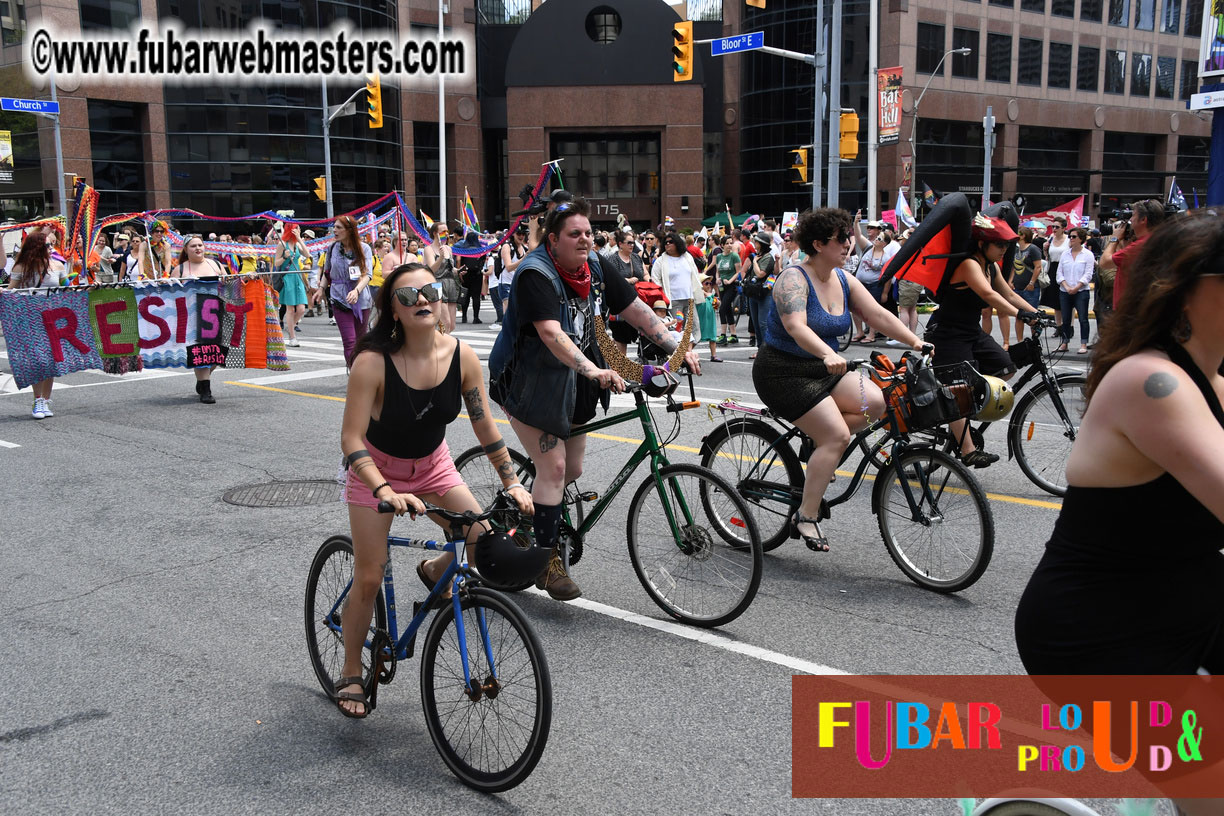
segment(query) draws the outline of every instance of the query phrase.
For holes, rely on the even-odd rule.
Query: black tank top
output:
[[[984,299],[967,284],[953,284],[941,288],[938,299],[939,307],[936,313],[938,319],[935,321],[940,328],[952,328],[965,329],[974,328],[981,329],[981,311],[989,306]]]
[[[380,418],[371,417],[366,434],[367,442],[381,452],[400,458],[411,459],[423,458],[434,452],[444,442],[446,426],[458,416],[461,404],[461,382],[459,343],[457,342],[447,374],[435,389],[418,390],[410,387],[403,380],[390,355],[384,355],[385,367],[385,381],[383,403]]]

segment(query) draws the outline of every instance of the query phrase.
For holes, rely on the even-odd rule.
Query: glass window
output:
[[[1014,7],[1014,0],[989,0],[990,5],[1001,6],[1010,7],[1008,8]]]
[[[1173,99],[1176,82],[1176,59],[1172,57],[1158,57],[1156,63],[1156,81],[1155,96],[1159,99]]]
[[[126,29],[141,16],[139,0],[79,0],[82,29]]]
[[[1087,21],[1096,22],[1100,22],[1102,18],[1102,10],[1103,4],[1102,0],[1081,0],[1081,19]]]
[[[1019,50],[1017,80],[1018,84],[1040,86],[1042,81],[1042,68],[1044,44],[1042,40],[1021,37],[1019,41]]]
[[[1075,0],[1052,0],[1050,12],[1051,16],[1070,18],[1074,18]]]
[[[1012,49],[1012,36],[1005,34],[987,33],[986,80],[1007,83],[1011,83]]]
[[[1131,95],[1146,97],[1150,95],[1151,75],[1151,63],[1152,59],[1151,54],[1133,53],[1132,60]]]
[[[1189,101],[1194,93],[1198,92],[1197,62],[1193,60],[1183,60],[1181,74],[1181,91],[1178,99]]]
[[[91,151],[93,186],[99,191],[99,209],[104,212],[125,212],[144,209],[147,201],[141,120],[145,105],[90,99],[87,104],[91,136]],[[130,205],[140,203],[135,209]],[[125,204],[130,206],[126,209],[121,208]]]
[[[1203,4],[1197,0],[1192,0],[1186,4],[1186,12],[1185,17],[1186,21],[1184,35],[1198,39],[1201,35]]]
[[[1125,71],[1126,55],[1125,51],[1111,49],[1106,51],[1105,62],[1105,70],[1104,93],[1123,94],[1125,90],[1125,81],[1126,75]]]
[[[1168,33],[1177,34],[1180,29],[1180,22],[1181,0],[1164,0],[1163,11],[1161,18],[1161,33]],[[1197,0],[1189,0],[1192,4]]]
[[[952,76],[957,77],[978,79],[979,47],[979,32],[973,29],[953,28],[953,48],[970,48],[972,52],[966,55],[952,54]]]
[[[1075,170],[1080,168],[1081,159],[1080,148],[1083,133],[1077,130],[1022,126],[1019,129],[1017,159],[1018,167],[1022,169],[1056,169]]]
[[[1156,0],[1135,0],[1135,16],[1134,27],[1138,30],[1153,31],[1155,26],[1155,4]]]
[[[1109,0],[1108,24],[1116,26],[1129,27],[1129,0]]]
[[[1070,88],[1072,53],[1072,46],[1068,43],[1059,43],[1051,42],[1049,53],[1049,67],[1047,85],[1052,88]]]
[[[1096,92],[1098,88],[1098,80],[1100,53],[1099,48],[1080,45],[1077,69],[1077,90]]]
[[[1043,14],[1045,13],[1045,0],[1021,0],[1021,9],[1024,11],[1028,11]]]
[[[939,63],[945,52],[945,29],[943,25],[923,23],[918,23],[917,30],[917,73],[935,74],[938,66],[938,74],[943,77],[943,67]]]
[[[0,25],[2,25],[2,45],[11,45],[20,43],[25,29],[26,17],[24,0],[8,0],[0,5],[0,9],[3,9],[3,13],[0,17]]]

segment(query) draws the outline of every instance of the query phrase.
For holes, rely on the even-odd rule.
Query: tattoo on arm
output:
[[[497,473],[500,479],[504,482],[509,479],[513,479],[516,475],[514,462],[508,459],[497,467]]]
[[[555,448],[559,441],[558,437],[546,432],[541,435],[539,442],[540,452],[545,454]]]
[[[503,437],[495,442],[488,445],[483,446],[483,451],[487,456],[491,457],[498,452],[503,450],[507,447]]]
[[[774,300],[780,314],[797,313],[806,313],[808,294],[808,288],[806,282],[798,272],[793,270],[788,270],[776,281],[774,289]]]
[[[1143,387],[1145,395],[1153,399],[1160,399],[1171,395],[1178,387],[1177,379],[1173,375],[1163,372],[1158,372],[1149,376],[1145,381]]]
[[[482,399],[481,400],[479,387],[475,387],[463,392],[462,396],[469,413],[470,421],[475,422],[481,420],[485,417],[485,412]]]
[[[571,354],[571,359],[573,363],[570,367],[583,376],[588,376],[590,372],[596,370],[594,365],[569,338],[563,330],[557,332],[554,336],[555,343],[565,352]]]

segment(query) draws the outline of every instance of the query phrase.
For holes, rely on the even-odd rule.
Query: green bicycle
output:
[[[678,403],[668,391],[666,411],[678,415],[671,434],[660,443],[643,385],[626,383],[636,402],[633,410],[616,414],[575,429],[575,433],[591,434],[622,423],[639,421],[644,438],[602,495],[582,491],[573,483],[566,488],[559,546],[568,564],[577,564],[593,529],[639,465],[649,460],[650,473],[637,489],[629,505],[626,540],[633,569],[650,598],[669,615],[685,623],[703,627],[717,627],[739,617],[751,603],[759,587],[763,566],[763,550],[753,513],[728,482],[707,468],[690,464],[671,464],[663,451],[679,431],[679,412],[697,406],[690,374],[690,401]],[[490,506],[502,484],[479,445],[456,456],[455,465],[481,506]],[[535,474],[533,463],[518,450],[509,450],[520,481],[529,487]],[[509,591],[523,590],[530,584],[497,587]]]

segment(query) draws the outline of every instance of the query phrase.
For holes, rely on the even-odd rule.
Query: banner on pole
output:
[[[84,288],[0,293],[0,316],[15,381],[21,389],[43,379],[96,368],[116,375],[151,368],[221,365],[230,368],[264,368],[283,371],[289,368],[272,290],[260,280],[191,280],[183,282],[153,282],[92,290]]]
[[[878,114],[879,118],[878,133],[878,145],[884,145],[899,142],[903,72],[903,67],[877,69]]]
[[[11,136],[11,131],[5,130],[0,130],[0,183],[14,183],[14,167],[15,163],[14,159]]]

